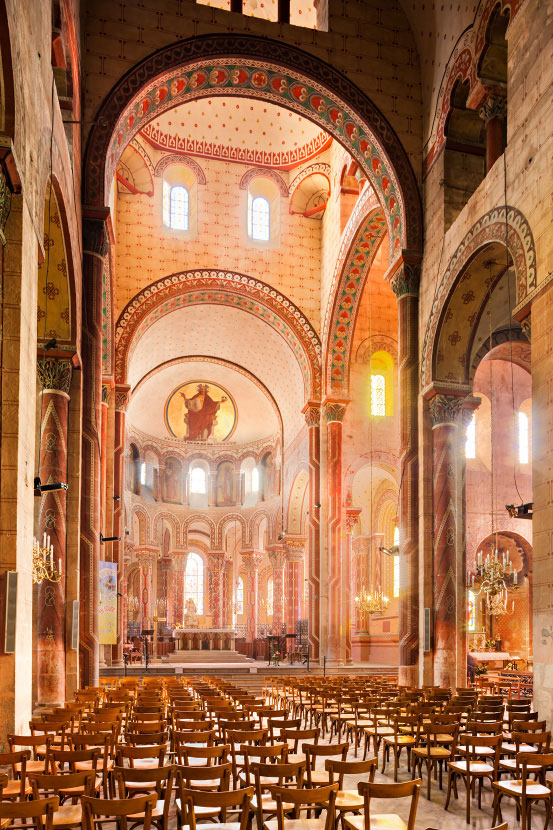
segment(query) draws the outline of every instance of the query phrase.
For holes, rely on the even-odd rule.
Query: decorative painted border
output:
[[[310,165],[304,168],[297,174],[288,187],[288,193],[291,197],[294,192],[306,178],[308,178],[313,175],[318,174],[325,176],[327,178],[329,187],[328,192],[329,197],[331,193],[331,181],[330,183],[331,168],[330,164],[323,162],[319,162]]]
[[[421,357],[421,385],[423,389],[434,380],[434,353],[439,338],[438,331],[443,309],[449,300],[457,282],[470,260],[479,249],[492,242],[505,244],[506,234],[505,207],[498,207],[487,212],[472,226],[454,253],[442,277],[429,317]],[[507,246],[514,263],[517,292],[517,304],[521,303],[524,299],[536,286],[536,253],[532,231],[524,215],[516,208],[507,206]]]
[[[162,157],[156,164],[154,172],[156,177],[162,177],[165,170],[170,166],[174,164],[181,164],[189,167],[194,173],[198,184],[205,185],[206,183],[206,177],[203,168],[193,159],[185,155],[171,154]]]
[[[251,181],[259,177],[267,178],[274,182],[278,188],[282,197],[288,197],[288,188],[285,182],[278,172],[265,168],[254,168],[245,172],[240,180],[239,185],[239,190],[248,190]]]
[[[85,162],[84,196],[86,205],[105,205],[108,188],[119,157],[127,143],[156,115],[185,101],[216,95],[237,95],[267,100],[298,112],[318,124],[343,145],[358,162],[379,196],[388,221],[390,236],[390,260],[396,259],[403,247],[419,252],[422,248],[421,204],[417,183],[406,153],[389,124],[367,96],[339,72],[313,55],[281,42],[249,35],[222,34],[193,38],[165,47],[144,60],[119,81],[100,108],[88,141]]]
[[[349,359],[357,313],[367,274],[380,243],[387,231],[387,224],[381,209],[376,209],[363,223],[350,249],[335,297],[333,314],[330,328],[327,355],[325,366],[325,389],[333,391],[347,391],[349,383]]]
[[[163,316],[179,308],[204,302],[226,305],[242,309],[258,317],[277,331],[292,349],[298,361],[304,380],[306,398],[319,399],[321,390],[320,366],[321,362],[321,348],[318,336],[302,312],[286,297],[271,286],[240,273],[207,269],[198,269],[173,274],[148,286],[135,296],[122,312],[116,324],[115,345],[115,370],[116,382],[125,384],[129,360],[137,341],[151,325]]]

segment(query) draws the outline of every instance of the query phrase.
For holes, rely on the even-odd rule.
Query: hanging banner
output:
[[[112,645],[117,643],[117,565],[115,562],[99,561],[99,645]]]

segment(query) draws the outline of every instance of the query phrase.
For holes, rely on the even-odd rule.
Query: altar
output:
[[[231,651],[235,649],[235,634],[234,630],[215,628],[177,628],[172,631],[173,638],[177,641],[177,650],[188,651],[208,650],[211,651]]]

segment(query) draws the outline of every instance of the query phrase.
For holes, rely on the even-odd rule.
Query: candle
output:
[[[515,569],[513,576],[513,584],[516,585],[518,584],[518,573]]]
[[[58,560],[58,574],[61,574],[61,556]]]
[[[53,568],[53,546],[51,546],[50,549],[50,567]]]

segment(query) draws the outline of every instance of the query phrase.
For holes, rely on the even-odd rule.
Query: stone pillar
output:
[[[419,553],[418,542],[419,520],[418,486],[419,482],[418,445],[418,391],[419,387],[418,342],[418,289],[420,270],[420,262],[403,255],[390,279],[392,287],[397,298],[399,349],[398,353],[400,408],[400,474],[401,486],[399,499],[400,571],[399,625],[399,683],[405,685],[418,685],[419,640]]]
[[[309,590],[308,595],[309,641],[310,659],[317,662],[320,658],[320,587],[321,573],[320,516],[321,497],[320,488],[320,403],[309,402],[304,409],[309,438],[309,509],[308,532],[308,552],[307,565]]]
[[[180,551],[172,552],[173,564],[173,572],[172,591],[173,597],[172,601],[173,611],[173,622],[183,625],[184,611],[184,580],[188,554]]]
[[[479,110],[480,117],[484,120],[486,127],[486,172],[489,172],[492,167],[504,151],[504,125],[507,114],[507,105],[505,91],[495,91],[488,94],[485,99]]]
[[[343,628],[345,639],[345,651],[346,663],[352,663],[352,536],[361,512],[360,508],[347,507],[345,523],[346,525],[346,543],[343,550],[342,561],[342,596],[343,618]]]
[[[39,705],[63,704],[65,700],[65,588],[67,568],[66,551],[66,490],[42,493],[40,500],[38,523],[38,535],[41,545],[44,533],[49,536],[54,549],[53,561],[61,576],[60,582],[43,581],[38,587],[37,643],[37,701]],[[40,402],[40,445],[38,473],[43,484],[62,482],[67,484],[68,410],[72,371],[71,360],[39,357],[37,361],[37,372],[41,389]]]
[[[208,564],[211,580],[211,594],[212,628],[224,628],[224,575],[226,566],[225,551],[210,551],[208,558]]]
[[[286,558],[284,544],[274,544],[267,547],[268,556],[272,568],[273,588],[273,634],[278,635],[282,634],[282,629],[284,622],[284,608],[285,596],[284,573]]]
[[[125,473],[126,469],[125,456],[125,432],[126,410],[128,402],[128,387],[118,386],[115,391],[114,454],[113,495],[114,499],[112,535],[119,536],[120,540],[112,543],[113,559],[117,563],[118,575],[118,590],[120,595],[118,599],[118,613],[117,644],[112,647],[113,652],[112,657],[115,664],[120,664],[123,659],[123,646],[127,636],[127,578],[126,563],[124,554],[125,542],[124,511]]]
[[[354,607],[355,605],[355,597],[358,596],[363,589],[369,590],[371,584],[370,561],[370,537],[366,536],[357,536],[352,538],[352,559],[353,587]],[[355,626],[358,634],[368,635],[369,630],[367,614],[356,608],[355,619]]]
[[[249,551],[242,551],[242,559],[244,574],[244,595],[246,626],[246,641],[253,643],[257,635],[258,615],[258,573],[259,567],[262,561],[262,554],[257,551],[251,550]]]
[[[324,406],[324,411],[327,428],[327,480],[328,526],[327,530],[329,567],[328,598],[329,617],[328,626],[327,657],[341,664],[345,663],[346,653],[346,642],[344,628],[344,611],[342,601],[342,574],[341,570],[343,537],[342,502],[342,422],[346,409],[346,402],[342,400],[326,400]]]
[[[155,598],[153,594],[153,568],[156,558],[154,553],[148,549],[141,549],[136,551],[137,560],[139,565],[140,573],[140,582],[139,613],[140,629],[149,629],[153,628],[153,617],[156,609],[154,608]]]
[[[296,633],[296,624],[302,617],[302,564],[305,559],[306,538],[299,536],[287,536],[285,540],[286,550],[285,578],[286,608],[286,619],[287,633]]]
[[[81,540],[80,573],[81,578],[80,627],[81,685],[98,685],[99,671],[98,614],[98,574],[100,555],[99,533],[101,525],[100,454],[102,350],[102,275],[109,244],[107,222],[109,211],[99,211],[87,216],[86,209],[83,227],[82,363],[83,375],[83,403],[81,497]]]
[[[161,557],[160,564],[160,573],[161,579],[158,588],[158,599],[165,600],[166,605],[165,614],[165,622],[168,623],[170,619],[170,584],[172,565],[172,560],[170,554],[165,554]]]
[[[458,514],[459,483],[458,479],[459,465],[458,449],[459,443],[458,427],[462,421],[463,397],[437,393],[429,401],[433,432],[433,487],[434,541],[433,564],[434,608],[434,683],[442,687],[450,687],[454,689],[462,678],[457,676],[457,652],[458,636],[464,636],[466,625],[460,635],[458,631],[459,608],[458,597],[458,582],[465,584],[466,574],[458,572],[459,522],[465,519]]]

